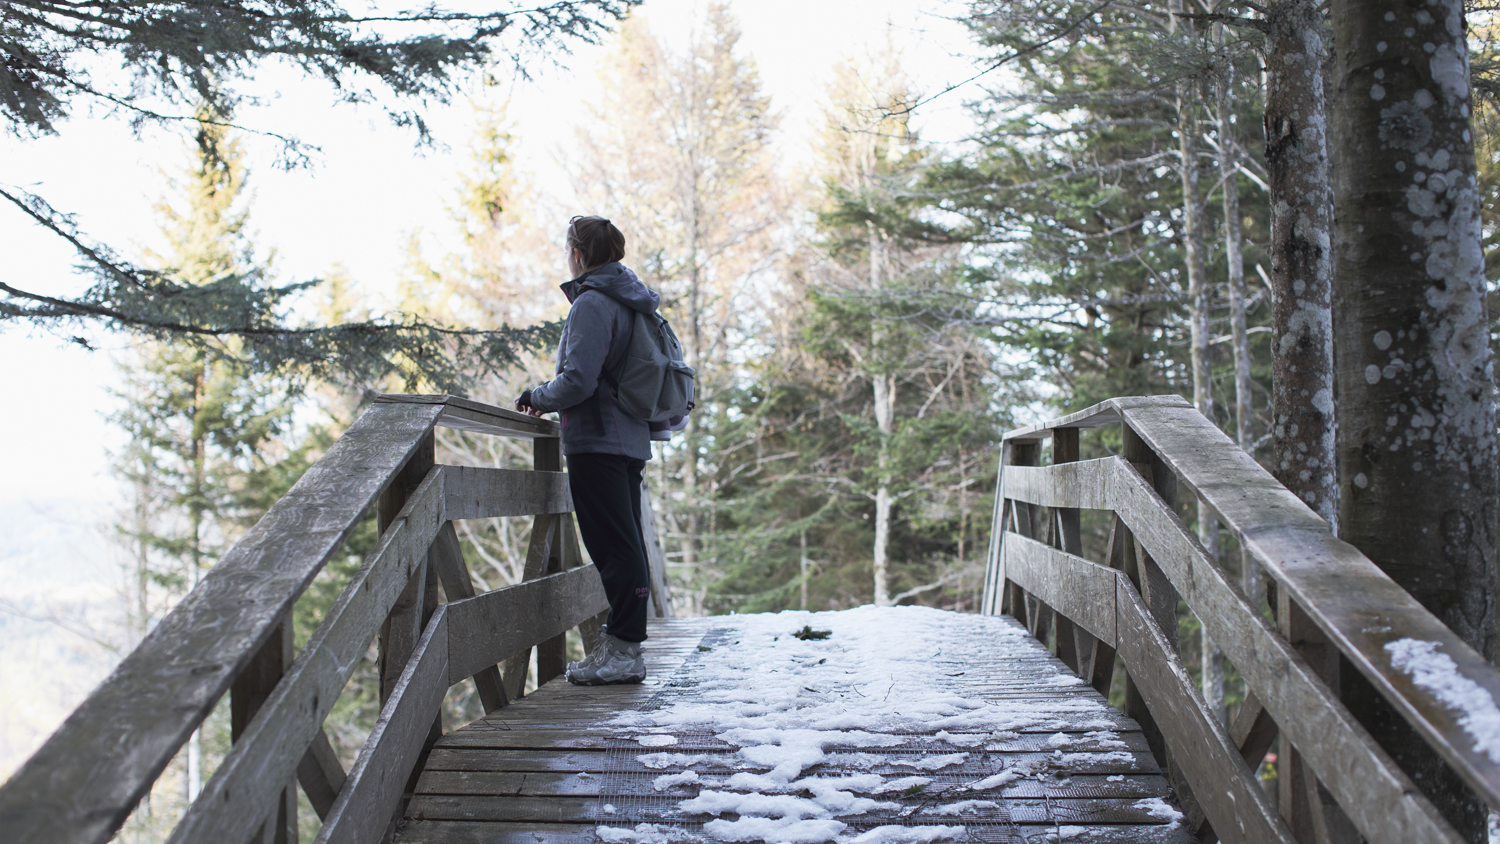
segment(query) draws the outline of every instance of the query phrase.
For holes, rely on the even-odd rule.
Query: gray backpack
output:
[[[656,314],[646,314],[636,311],[625,355],[613,373],[606,371],[601,374],[615,389],[620,409],[631,416],[651,422],[663,422],[675,417],[686,416],[694,406],[694,370],[685,364],[681,345],[667,320]]]

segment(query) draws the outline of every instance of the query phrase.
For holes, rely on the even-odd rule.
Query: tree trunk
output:
[[[1235,379],[1235,405],[1236,443],[1247,453],[1252,452],[1254,440],[1253,423],[1251,363],[1247,324],[1247,299],[1242,248],[1243,234],[1238,190],[1239,146],[1233,117],[1233,101],[1231,92],[1232,66],[1217,83],[1216,94],[1219,125],[1219,165],[1221,174],[1225,223],[1225,248]],[[1257,606],[1263,591],[1259,565],[1242,550],[1240,557],[1242,589]],[[1225,43],[1223,25],[1217,25],[1216,37],[1221,46]]]
[[[799,609],[806,611],[808,602],[808,582],[810,563],[807,550],[807,532],[805,528],[800,531],[800,551],[799,562],[800,584],[800,600]]]
[[[875,606],[887,606],[891,605],[888,572],[888,556],[889,535],[893,498],[890,490],[888,442],[893,429],[894,377],[883,373],[877,373],[874,378],[874,400],[876,420],[880,438],[877,470],[879,474],[875,503],[875,533],[873,555],[874,601]]]
[[[1497,464],[1490,350],[1463,10],[1458,0],[1419,4],[1338,0],[1331,5],[1336,43],[1334,144],[1338,231],[1334,295],[1339,411],[1338,450],[1341,479],[1340,532],[1475,649],[1495,659]],[[1484,806],[1408,728],[1374,733],[1461,832],[1478,842],[1484,836]],[[1356,682],[1344,691],[1366,724],[1390,708],[1372,690]]]
[[[1332,249],[1333,213],[1322,77],[1323,48],[1320,17],[1312,0],[1280,0],[1269,5],[1267,49],[1267,90],[1264,123],[1271,202],[1271,277],[1273,308],[1273,475],[1337,530],[1339,517],[1334,425],[1333,329],[1330,308],[1334,266]]]
[[[875,502],[875,532],[873,552],[873,601],[876,606],[891,605],[888,570],[889,533],[893,498],[890,490],[889,443],[894,427],[895,377],[884,371],[884,333],[877,318],[872,333],[871,352],[873,401],[879,439],[877,463],[877,486]],[[873,224],[867,224],[870,290],[877,293],[883,286],[882,245],[879,233]]]
[[[1197,139],[1198,126],[1192,81],[1178,82],[1177,105],[1180,170],[1183,193],[1183,224],[1182,239],[1190,291],[1189,306],[1193,395],[1194,404],[1205,417],[1214,422],[1209,315],[1211,296],[1205,259],[1206,243],[1203,220],[1204,205],[1200,180]],[[1201,685],[1206,703],[1224,722],[1222,654],[1205,632],[1201,630]],[[1198,532],[1200,541],[1217,560],[1217,523],[1209,508],[1200,501],[1198,505]],[[1173,4],[1174,12],[1182,12],[1180,0]]]

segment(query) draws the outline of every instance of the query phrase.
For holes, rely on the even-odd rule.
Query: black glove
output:
[[[532,390],[527,388],[520,396],[515,403],[522,408],[530,408],[532,405]]]

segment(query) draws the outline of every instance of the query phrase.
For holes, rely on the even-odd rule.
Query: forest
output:
[[[1495,658],[1495,428],[1488,362],[1496,337],[1489,305],[1500,193],[1500,38],[1489,8],[1430,3],[1421,32],[1391,30],[1433,57],[1430,71],[1381,70],[1389,21],[1349,4],[968,0],[961,17],[978,55],[977,84],[957,93],[919,89],[893,42],[842,60],[827,87],[809,165],[789,166],[777,153],[779,117],[728,3],[710,3],[685,50],[666,45],[649,26],[650,5],[600,3],[547,37],[603,40],[599,96],[578,123],[571,205],[531,178],[502,96],[475,96],[475,127],[447,225],[459,249],[438,253],[413,238],[400,274],[399,312],[381,313],[358,279],[336,270],[314,284],[278,280],[270,244],[255,241],[253,179],[228,88],[181,86],[183,153],[158,206],[162,249],[126,259],[92,243],[38,196],[6,187],[6,200],[79,247],[98,284],[74,300],[0,287],[0,319],[54,327],[96,322],[140,339],[119,362],[113,423],[125,436],[110,468],[128,491],[113,536],[130,561],[129,636],[141,638],[381,392],[453,392],[502,407],[550,376],[563,317],[561,236],[572,213],[600,213],[627,233],[627,263],[656,291],[698,375],[698,402],[686,430],[658,448],[647,475],[677,615],[916,603],[961,611],[976,609],[991,526],[1000,438],[1009,427],[1123,396],[1179,393],[1379,564],[1424,552],[1419,539],[1394,539],[1387,497],[1488,476],[1444,524],[1444,584],[1390,572],[1483,654]],[[159,840],[229,746],[227,713],[217,713],[190,743],[120,839]],[[529,536],[514,519],[462,521],[459,532],[480,590],[519,581]],[[374,650],[327,721],[338,752],[352,759],[376,715]],[[373,516],[297,604],[299,645],[376,539]],[[527,444],[440,430],[438,461],[530,468]],[[1211,705],[1235,704],[1244,692],[1184,611],[1181,642]],[[54,89],[10,86],[0,96],[15,131],[51,132],[67,102]],[[939,97],[962,97],[977,130],[961,144],[927,142],[916,129],[924,105]],[[1449,299],[1402,304],[1361,293],[1382,281],[1394,290],[1418,256]],[[1255,577],[1206,513],[1180,514],[1245,582]],[[1437,448],[1426,473],[1369,456],[1405,434],[1407,446]],[[1420,340],[1466,350],[1421,372]],[[436,60],[380,71],[390,81],[448,71]],[[1084,519],[1085,545],[1102,546],[1109,526]],[[1364,399],[1359,391],[1388,381],[1408,392]],[[1384,213],[1374,197],[1409,210],[1416,223]],[[456,693],[447,704],[458,714],[478,704]],[[446,60],[495,65],[456,48]],[[1384,422],[1396,402],[1412,424]]]

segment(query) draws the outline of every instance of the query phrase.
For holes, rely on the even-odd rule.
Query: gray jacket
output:
[[[560,411],[562,430],[562,447],[565,454],[597,453],[623,455],[648,461],[651,456],[649,422],[626,414],[618,408],[614,389],[601,373],[616,370],[623,359],[637,311],[648,314],[656,312],[660,298],[623,265],[617,262],[604,265],[560,286],[572,305],[559,346],[556,378],[531,390],[530,406],[539,411]]]

